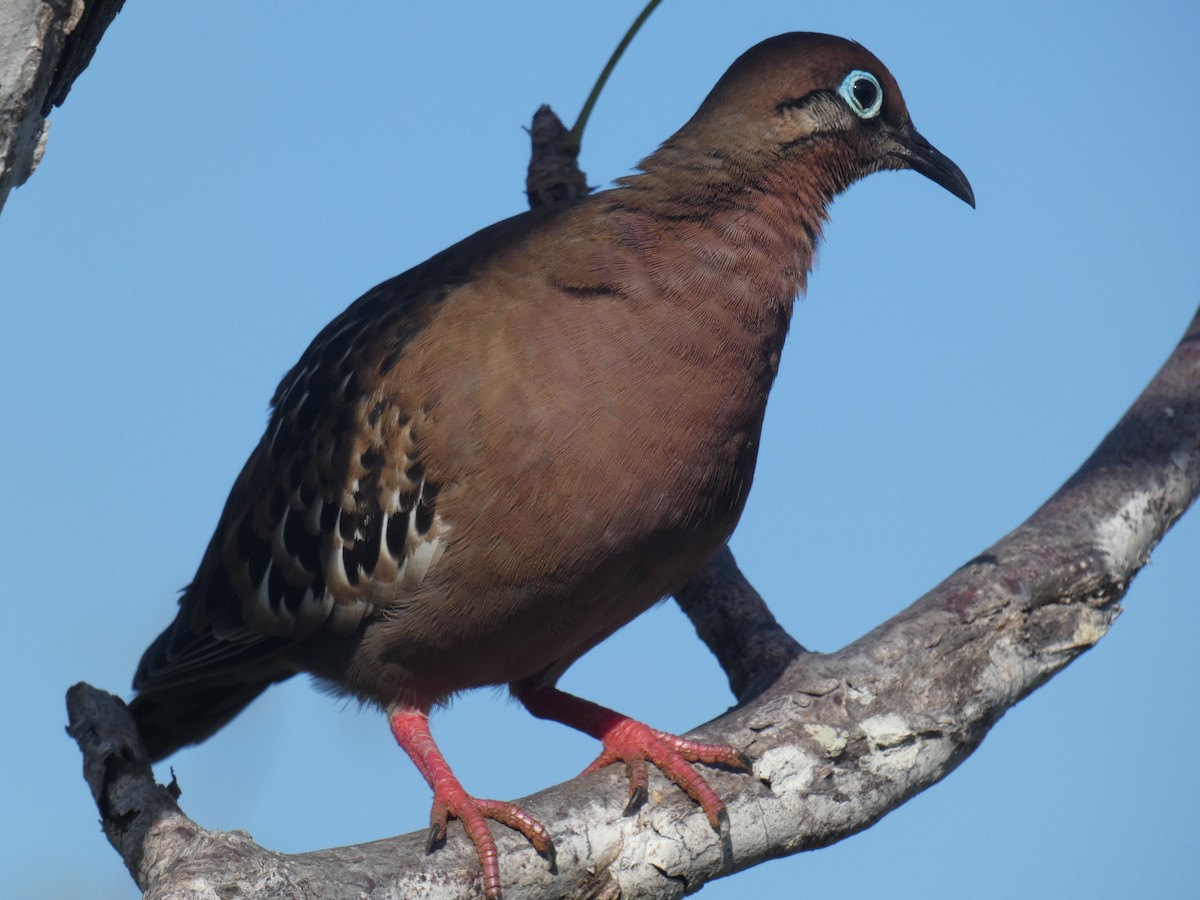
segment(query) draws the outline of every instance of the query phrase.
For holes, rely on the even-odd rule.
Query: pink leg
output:
[[[721,764],[738,769],[749,769],[745,755],[733,747],[695,742],[657,730],[599,705],[551,687],[519,687],[515,693],[533,715],[563,723],[599,739],[603,745],[602,753],[582,774],[587,774],[617,761],[625,761],[631,789],[625,812],[630,812],[644,801],[648,792],[647,762],[652,763],[670,780],[687,793],[704,811],[713,828],[719,830],[727,817],[724,804],[704,779],[689,763]]]
[[[498,900],[501,896],[498,856],[497,848],[486,823],[488,818],[521,832],[539,852],[548,857],[553,865],[554,852],[549,833],[537,820],[512,803],[476,798],[468,794],[455,776],[436,744],[429,729],[427,710],[412,708],[397,708],[389,712],[389,722],[396,741],[413,761],[434,792],[430,818],[429,849],[445,837],[449,818],[459,819],[475,846],[483,868],[484,896],[490,900]]]

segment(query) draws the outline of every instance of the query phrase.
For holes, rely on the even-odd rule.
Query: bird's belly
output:
[[[643,466],[631,462],[624,469],[621,484],[587,482],[565,492],[553,472],[546,479],[559,486],[552,494],[538,494],[535,481],[513,495],[485,501],[464,488],[459,499],[452,490],[444,507],[451,525],[445,551],[422,589],[370,617],[355,640],[357,647],[351,690],[386,705],[396,702],[434,702],[471,687],[514,682],[548,670],[559,670],[664,597],[681,587],[727,538],[739,517],[753,466],[753,453],[739,452],[702,466],[667,466],[647,479],[642,477]],[[504,503],[505,515],[487,515],[490,503]],[[653,491],[662,501],[641,502]],[[505,529],[491,527],[503,520]]]
[[[371,669],[378,680],[374,693],[385,704],[393,701],[387,694],[412,690],[431,702],[472,687],[513,682],[566,665],[670,593],[678,589],[724,540],[731,525],[715,524],[683,534],[663,536],[650,544],[607,559],[604,565],[588,571],[560,572],[556,577],[479,587],[477,595],[426,595],[421,601],[386,611],[367,624],[364,644],[373,646],[380,665]]]
[[[426,478],[438,483],[436,512],[445,526],[443,551],[416,592],[399,591],[364,624],[354,658],[354,692],[389,704],[397,699],[435,701],[465,688],[516,681],[567,664],[688,580],[731,533],[743,508],[753,473],[770,375],[741,368],[729,364],[730,353],[687,353],[679,348],[639,354],[624,343],[625,355],[600,353],[615,342],[585,341],[565,352],[562,342],[544,341],[513,362],[506,355],[480,371],[448,370],[470,402],[429,410]],[[513,384],[486,377],[513,365],[525,374]],[[601,373],[620,370],[620,392]],[[483,409],[503,408],[504,416],[487,417]],[[517,334],[534,333],[538,323],[527,323]]]

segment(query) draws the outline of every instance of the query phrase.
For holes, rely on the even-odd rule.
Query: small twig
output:
[[[577,156],[582,143],[583,132],[601,92],[617,63],[634,37],[648,18],[660,4],[662,0],[650,0],[632,24],[610,57],[587,98],[579,116],[569,133],[564,145],[565,152],[573,156]]]

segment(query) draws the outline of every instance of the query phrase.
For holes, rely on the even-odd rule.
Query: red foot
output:
[[[731,746],[700,743],[653,729],[644,724],[603,707],[553,688],[532,688],[518,691],[517,696],[534,716],[561,722],[602,740],[604,748],[599,757],[581,773],[587,774],[618,761],[625,761],[630,784],[626,813],[630,813],[645,800],[648,794],[648,762],[656,766],[666,777],[683,790],[702,808],[713,828],[720,831],[727,817],[724,803],[703,778],[689,763],[721,764],[738,769],[749,769],[749,764],[744,754]]]
[[[499,900],[501,893],[497,847],[485,822],[488,818],[521,832],[539,852],[548,857],[553,865],[554,850],[549,833],[538,821],[516,805],[507,802],[476,798],[468,794],[454,775],[431,735],[425,710],[409,708],[391,710],[389,721],[394,738],[414,762],[434,792],[427,850],[445,838],[449,818],[459,819],[475,846],[483,869],[484,896],[490,900]]]

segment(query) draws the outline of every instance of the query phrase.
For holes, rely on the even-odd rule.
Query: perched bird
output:
[[[879,60],[857,43],[821,34],[793,33],[765,40],[737,60],[686,124],[614,189],[501,221],[367,292],[320,332],[275,392],[267,430],[238,477],[175,621],[148,648],[137,671],[132,709],[152,759],[209,737],[269,686],[302,671],[387,712],[393,734],[432,787],[431,843],[444,835],[449,818],[459,819],[479,850],[486,896],[501,896],[497,855],[487,818],[518,829],[543,853],[553,849],[546,828],[513,804],[475,798],[456,779],[431,736],[426,715],[458,691],[505,683],[535,716],[561,721],[600,739],[604,750],[588,770],[622,760],[630,770],[632,800],[644,797],[648,762],[690,794],[717,828],[724,805],[690,762],[744,765],[739,751],[671,736],[555,688],[559,676],[582,654],[688,580],[734,530],[750,488],[768,396],[797,295],[803,290],[829,204],[850,183],[880,169],[914,169],[973,206],[973,192],[963,172],[915,131],[896,81]]]

